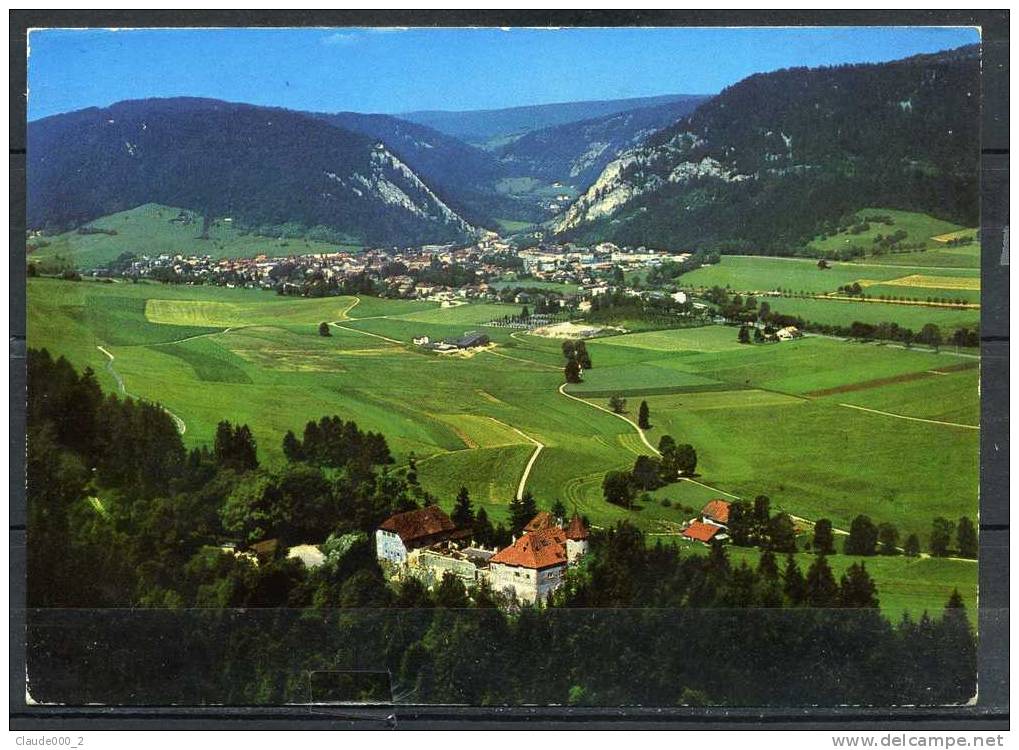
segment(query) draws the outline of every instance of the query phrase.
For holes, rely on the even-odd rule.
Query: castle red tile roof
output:
[[[566,537],[562,529],[554,527],[539,530],[525,534],[491,558],[490,562],[538,570],[567,563],[566,548]]]
[[[431,505],[424,508],[397,514],[390,517],[380,525],[381,529],[398,534],[405,545],[425,542],[436,541],[452,536],[457,528],[450,518],[442,509],[435,505]]]
[[[706,504],[701,512],[702,516],[710,518],[722,524],[728,524],[731,503],[720,499],[713,499]]]
[[[523,533],[529,533],[543,529],[551,528],[556,525],[555,520],[551,513],[547,511],[540,511],[527,523],[523,529]]]
[[[682,532],[683,536],[693,540],[708,543],[719,533],[723,531],[720,527],[698,521],[694,521]]]
[[[589,534],[587,529],[583,521],[578,514],[574,513],[573,517],[565,528],[565,534],[568,539],[578,541],[587,539]]]

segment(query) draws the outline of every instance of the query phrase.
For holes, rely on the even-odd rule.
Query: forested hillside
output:
[[[28,222],[30,228],[65,229],[148,202],[196,210],[211,218],[227,217],[249,226],[294,224],[332,229],[338,236],[356,242],[405,244],[459,240],[473,233],[475,228],[457,213],[391,151],[374,139],[292,111],[202,99],[181,98],[126,101],[104,109],[92,108],[35,121],[28,128]]]
[[[497,149],[495,153],[509,170],[565,183],[583,190],[595,180],[607,164],[625,150],[637,146],[658,130],[689,114],[710,97],[685,96],[669,102],[610,114],[601,117],[563,124],[532,131]]]

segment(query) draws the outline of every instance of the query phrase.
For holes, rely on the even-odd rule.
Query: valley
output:
[[[509,523],[511,501],[530,493],[543,511],[561,503],[601,531],[624,519],[657,541],[700,553],[708,549],[682,534],[708,500],[769,498],[773,509],[796,519],[797,555],[808,556],[813,523],[823,517],[842,535],[861,514],[921,543],[919,555],[871,557],[867,563],[890,615],[939,608],[954,588],[975,601],[976,565],[926,550],[935,519],[976,518],[978,508],[980,241],[973,208],[959,187],[970,180],[968,101],[960,100],[974,70],[974,56],[966,49],[875,66],[787,71],[752,77],[712,97],[688,95],[465,112],[416,112],[401,116],[345,112],[303,112],[192,98],[139,100],[47,118],[30,126],[30,155],[60,154],[31,163],[29,189],[29,343],[93,370],[104,390],[164,405],[188,449],[211,445],[224,418],[249,427],[264,466],[285,466],[283,436],[332,413],[385,436],[399,477],[411,476],[449,513],[461,486],[494,523]],[[663,436],[696,448],[696,473],[636,493],[631,503],[609,502],[605,478],[658,455]],[[871,141],[848,142],[825,129],[876,108],[894,127],[869,130]],[[581,337],[591,361],[564,380],[564,328]],[[934,118],[930,140],[902,138],[918,118]],[[758,549],[731,546],[735,560],[757,561]],[[73,164],[103,163],[87,180]],[[836,555],[838,571],[852,558]]]
[[[561,394],[563,356],[558,341],[485,324],[517,308],[507,304],[477,303],[448,308],[421,301],[336,297],[315,300],[283,297],[256,290],[37,279],[29,283],[31,345],[67,355],[77,367],[91,366],[104,387],[160,402],[187,426],[182,439],[190,446],[209,444],[222,415],[250,426],[264,462],[280,464],[282,434],[332,412],[386,435],[399,469],[414,459],[421,484],[448,511],[459,488],[466,485],[476,505],[501,522],[527,468],[526,485],[544,509],[559,500],[603,529],[624,518],[650,533],[649,539],[691,545],[677,535],[684,522],[711,497],[769,495],[775,508],[809,520],[823,516],[845,529],[859,512],[925,538],[933,518],[976,514],[978,431],[978,367],[965,356],[814,337],[759,347],[739,345],[733,328],[719,325],[614,335],[587,341],[594,367]],[[695,445],[700,458],[697,481],[666,484],[628,510],[605,502],[600,484],[607,470],[627,469],[638,455],[651,453],[632,424],[607,410],[608,395],[624,396],[630,421],[641,399],[651,407],[650,444],[666,433]],[[458,336],[468,329],[485,331],[496,345],[465,360],[422,352],[410,339],[425,333],[433,337]],[[922,588],[889,601],[937,607],[951,589],[925,580]],[[871,570],[880,587],[886,574],[901,590],[900,567],[915,564],[902,557]],[[975,564],[944,561],[941,566],[960,566],[952,586],[964,579],[975,590]],[[320,321],[336,322],[327,338],[316,332]],[[892,414],[947,424],[895,419]]]

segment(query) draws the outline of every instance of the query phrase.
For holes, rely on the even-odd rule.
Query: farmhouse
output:
[[[376,550],[378,558],[400,565],[407,564],[408,555],[412,550],[431,546],[456,538],[462,538],[467,532],[457,530],[455,525],[446,513],[438,506],[432,505],[424,508],[394,515],[382,523],[376,532]]]
[[[460,339],[448,340],[445,342],[454,346],[462,350],[484,346],[490,343],[490,339],[488,335],[480,333],[476,331],[466,332]]]
[[[728,528],[731,507],[731,503],[727,501],[719,499],[713,499],[704,506],[701,511],[701,518],[702,522],[724,528]]]
[[[803,337],[802,332],[797,328],[793,326],[789,326],[776,331],[776,337],[781,341],[786,341]]]
[[[699,519],[693,519],[682,533],[685,538],[706,544],[728,540],[728,528],[731,506],[730,502],[720,499],[713,499],[702,508]]]
[[[683,537],[706,544],[709,544],[716,541],[722,541],[728,538],[724,528],[716,525],[694,520],[682,533]]]

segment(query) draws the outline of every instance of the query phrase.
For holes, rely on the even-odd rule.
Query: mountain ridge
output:
[[[561,238],[602,239],[637,244],[726,246],[733,243],[744,251],[775,251],[804,243],[811,235],[823,232],[844,213],[869,205],[925,211],[972,226],[978,219],[976,182],[979,148],[979,53],[973,48],[962,48],[937,54],[916,56],[892,62],[819,68],[795,68],[756,74],[734,84],[675,124],[661,130],[608,165],[595,182],[555,223],[554,229]]]
[[[210,214],[231,215],[251,225],[297,223],[306,227],[323,226],[360,241],[376,243],[459,240],[477,233],[476,227],[457,213],[394,153],[373,139],[289,110],[193,97],[128,100],[103,108],[92,108],[33,121],[28,127],[28,225],[67,227],[145,203],[176,205]]]

